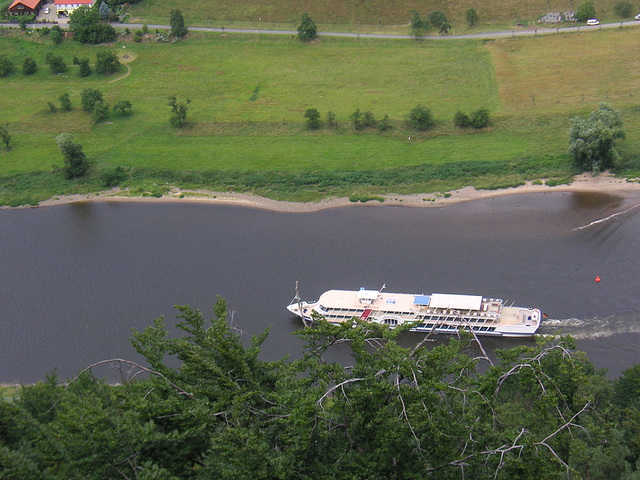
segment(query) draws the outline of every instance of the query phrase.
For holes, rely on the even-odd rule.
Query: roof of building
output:
[[[9,7],[9,10],[18,4],[22,4],[31,9],[35,9],[37,7],[41,0],[14,0]]]

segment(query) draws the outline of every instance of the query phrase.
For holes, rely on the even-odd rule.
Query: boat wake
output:
[[[593,339],[613,336],[617,334],[632,333],[640,333],[640,317],[637,315],[612,315],[605,317],[597,317],[581,319],[577,318],[559,319],[547,319],[543,321],[538,331],[539,334],[554,335],[570,335],[577,339]]]

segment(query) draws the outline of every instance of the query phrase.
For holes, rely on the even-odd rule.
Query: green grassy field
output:
[[[469,184],[487,187],[542,177],[568,177],[573,172],[565,152],[570,115],[593,110],[602,99],[622,111],[629,135],[624,146],[629,168],[634,169],[640,145],[638,99],[640,92],[636,54],[640,41],[640,29],[482,42],[469,41],[441,42],[324,38],[308,46],[286,37],[191,34],[187,40],[173,44],[123,42],[101,47],[83,46],[70,41],[54,47],[47,38],[3,31],[0,45],[17,67],[16,72],[0,80],[5,94],[0,101],[1,120],[12,134],[12,149],[0,151],[0,203],[33,202],[52,195],[104,188],[103,174],[120,165],[130,174],[124,185],[159,191],[165,182],[219,189],[249,190],[277,198],[313,199],[328,194],[434,191]],[[48,52],[63,56],[69,65],[73,56],[93,59],[100,48],[117,52],[130,69],[110,77],[93,75],[81,79],[73,65],[65,75],[52,76],[43,62]],[[60,182],[52,171],[63,163],[54,138],[63,131],[73,134],[93,163],[91,176],[75,182]],[[123,99],[133,102],[133,116],[112,116],[96,125],[80,107],[80,91],[88,87],[100,89],[111,104]],[[395,128],[383,135],[374,130],[354,132],[347,117],[357,108],[372,111],[378,119],[388,113]],[[470,111],[484,107],[491,111],[491,128],[480,131],[455,129],[451,121],[456,110]],[[431,108],[437,123],[434,129],[419,134],[404,127],[404,117],[417,102]],[[188,127],[178,130],[169,126],[168,96],[192,99]],[[308,132],[302,120],[305,109],[335,112],[341,127]],[[68,91],[74,108],[71,112],[51,113],[46,105]],[[36,75],[24,76],[19,68],[25,56],[32,56],[41,67]],[[386,172],[384,179],[368,182],[370,172]],[[588,62],[578,53],[589,51]],[[273,186],[263,179],[271,173]],[[355,174],[346,181],[345,171]]]
[[[130,7],[132,21],[155,23],[167,23],[170,8],[181,9],[188,24],[198,25],[257,28],[296,29],[303,13],[308,13],[323,31],[397,32],[406,33],[413,9],[424,15],[437,10],[444,12],[456,33],[467,32],[465,14],[468,9],[475,8],[480,18],[480,23],[475,29],[500,26],[512,26],[518,23],[534,24],[540,17],[549,12],[562,12],[576,9],[579,2],[560,0],[503,0],[492,2],[479,2],[471,0],[463,0],[452,2],[445,0],[365,0],[348,2],[329,0],[321,2],[310,2],[303,0],[251,0],[240,2],[232,0],[221,0],[214,2],[203,0],[174,0],[169,7],[164,0],[145,0]],[[595,3],[598,18],[602,20],[618,21],[614,13],[614,6],[619,0],[600,0]],[[631,2],[634,8],[640,8],[637,2]]]

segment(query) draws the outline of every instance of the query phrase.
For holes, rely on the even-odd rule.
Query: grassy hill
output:
[[[2,31],[0,47],[18,67],[15,73],[0,80],[5,95],[0,99],[1,122],[7,124],[12,136],[12,150],[0,150],[0,203],[34,202],[52,195],[105,188],[114,168],[121,167],[128,173],[124,186],[134,186],[138,192],[162,193],[166,184],[217,189],[249,190],[276,198],[313,199],[326,195],[337,195],[422,192],[444,190],[471,183],[483,188],[516,184],[526,179],[570,176],[573,171],[566,153],[569,116],[593,111],[599,101],[608,101],[622,111],[628,135],[624,145],[628,167],[634,174],[640,148],[640,77],[636,52],[640,46],[640,28],[489,41],[414,41],[323,38],[307,46],[287,37],[191,34],[187,40],[171,44],[125,41],[97,48],[66,41],[55,47],[45,36]],[[93,163],[90,177],[69,183],[53,171],[63,163],[54,138],[61,132],[73,133]],[[80,92],[86,88],[99,88],[112,105],[122,99],[132,101],[134,114],[125,118],[113,115],[96,125],[80,107]],[[117,51],[126,65],[118,75],[80,77],[71,60],[74,56],[94,60],[97,50]],[[356,109],[373,112],[378,119],[387,114],[395,128],[383,135],[372,129],[355,133],[348,116]],[[491,110],[491,128],[479,131],[455,129],[452,119],[457,110],[468,112],[482,107]],[[432,109],[436,127],[422,135],[405,127],[404,118],[418,102]],[[191,99],[188,128],[174,129],[169,124],[168,96]],[[335,131],[325,127],[314,133],[305,129],[303,115],[307,108],[318,108],[324,121],[329,110],[335,113],[341,126]],[[43,62],[47,52],[62,56],[71,67],[65,75],[51,75]],[[46,104],[69,92],[74,108],[71,112],[50,112]],[[25,56],[32,56],[41,67],[34,76],[24,76],[19,69]]]
[[[170,8],[181,9],[189,25],[239,26],[295,29],[299,23],[301,15],[306,12],[313,18],[321,30],[380,31],[399,31],[405,34],[414,9],[424,15],[434,11],[442,11],[454,26],[454,33],[466,30],[465,14],[468,9],[475,8],[480,18],[480,27],[512,26],[518,23],[535,23],[537,19],[549,12],[561,12],[575,10],[581,1],[575,0],[506,0],[486,2],[471,0],[461,0],[454,2],[446,0],[374,0],[309,2],[305,0],[251,0],[239,2],[235,0],[218,0],[214,2],[203,0],[174,0],[170,5],[163,0],[144,0],[130,9],[133,20],[166,23]],[[601,20],[610,19],[615,21],[614,6],[618,0],[596,0],[594,5]],[[634,7],[640,9],[636,0]]]

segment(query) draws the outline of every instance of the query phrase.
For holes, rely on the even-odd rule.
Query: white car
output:
[[[640,20],[640,14],[639,14],[635,16],[635,20]]]
[[[600,22],[596,19],[591,19],[587,20],[587,25],[590,26],[595,26],[600,24]]]
[[[50,12],[49,6],[48,8],[47,6],[44,10],[45,15],[46,14],[49,14]]]

